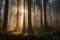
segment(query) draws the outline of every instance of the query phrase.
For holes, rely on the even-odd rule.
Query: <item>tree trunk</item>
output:
[[[24,11],[24,16],[23,23],[23,35],[25,32],[25,13]],[[24,9],[25,11],[25,0],[24,1]]]
[[[0,17],[1,19],[1,14],[2,4],[2,0],[0,2]]]
[[[2,19],[1,14],[2,4],[2,0],[0,2],[0,30],[2,27]]]
[[[32,31],[31,19],[31,0],[28,0],[28,33],[31,34],[32,34],[32,33],[33,29]]]
[[[18,21],[19,9],[19,0],[17,0],[17,28],[18,26]]]
[[[42,1],[41,3],[41,29],[43,25],[42,22]]]
[[[7,0],[5,0],[5,3],[4,14],[3,26],[3,30],[6,31],[7,30],[7,26],[8,16],[8,5],[9,1]]]
[[[34,0],[34,28],[35,26],[35,1],[37,0]]]
[[[48,26],[47,22],[47,18],[46,15],[47,17],[46,10],[46,4],[47,0],[43,0],[43,4],[44,10],[44,26],[47,27]]]

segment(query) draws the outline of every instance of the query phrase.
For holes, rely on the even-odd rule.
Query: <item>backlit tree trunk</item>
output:
[[[23,22],[23,35],[25,32],[25,13],[24,11],[24,16],[23,19],[24,17]],[[25,0],[24,1],[24,9],[25,11]]]
[[[47,17],[46,10],[46,4],[47,0],[43,0],[43,4],[44,12],[44,26],[47,27],[48,26],[47,22],[47,18],[46,15]]]
[[[28,33],[31,34],[33,30],[32,31],[31,19],[31,0],[28,0]]]
[[[7,30],[7,26],[8,16],[8,5],[9,1],[7,0],[5,0],[5,3],[4,14],[3,26],[3,30],[6,31]]]

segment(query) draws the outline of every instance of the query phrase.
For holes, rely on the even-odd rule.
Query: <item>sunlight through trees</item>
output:
[[[46,29],[47,31],[48,29],[49,28],[51,27],[58,30],[59,27],[60,29],[60,24],[59,26],[60,22],[60,17],[59,19],[60,15],[60,9],[58,8],[60,8],[59,4],[59,0],[58,1],[56,0],[2,0],[4,1],[1,0],[0,3],[0,29],[1,29],[8,33],[8,34],[17,35],[21,34],[28,35],[32,34],[37,35],[39,35],[41,31]],[[57,28],[57,26],[58,26],[58,27]]]

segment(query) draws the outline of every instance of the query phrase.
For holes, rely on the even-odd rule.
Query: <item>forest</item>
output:
[[[28,40],[26,39],[31,40],[35,39],[38,40],[60,40],[60,0],[0,0],[0,39],[3,40],[14,40],[12,39],[17,40],[26,40],[24,39]]]

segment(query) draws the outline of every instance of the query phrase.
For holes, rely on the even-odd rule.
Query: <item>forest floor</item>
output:
[[[40,33],[40,36],[30,35],[32,36],[26,35],[28,36],[19,35],[15,36],[17,35],[13,35],[3,34],[5,35],[0,34],[0,40],[60,40],[60,32],[54,32],[53,34],[48,32],[44,32]]]
[[[60,31],[56,30],[52,30],[50,31],[42,31],[40,32],[36,31],[38,34],[38,36],[34,35],[14,35],[4,34],[1,30],[0,33],[0,40],[60,40]],[[2,33],[1,34],[1,32],[2,32]]]

